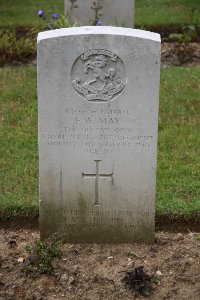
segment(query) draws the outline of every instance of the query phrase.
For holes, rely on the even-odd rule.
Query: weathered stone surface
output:
[[[106,26],[111,25],[127,27],[133,27],[134,21],[134,16],[135,0],[83,0],[78,0],[74,1],[74,7],[71,0],[65,0],[65,13],[73,23],[79,23],[82,25],[95,25],[96,21],[99,20],[99,24]]]
[[[38,39],[38,89],[39,111],[39,149],[40,189],[40,223],[41,237],[46,238],[56,232],[67,241],[92,241],[96,242],[131,241],[154,241],[155,197],[157,149],[157,135],[160,65],[160,38],[158,34],[137,30],[112,27],[81,27],[57,30],[40,33]]]

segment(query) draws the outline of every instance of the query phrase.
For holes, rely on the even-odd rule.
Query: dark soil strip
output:
[[[186,218],[175,215],[157,216],[156,219],[156,230],[162,231],[177,232],[200,232],[200,214],[197,214],[192,217]]]
[[[137,25],[136,23],[135,28],[135,29],[148,30],[146,31],[156,32],[160,34],[162,38],[163,39],[168,40],[169,35],[174,33],[181,34],[187,32],[188,28],[191,24],[187,25],[187,24],[183,26],[177,25],[164,26],[160,25]],[[22,27],[6,26],[7,27],[2,26],[0,29],[7,29],[12,30],[12,29],[16,30],[17,36],[17,38],[21,38],[26,36],[31,30],[33,28],[29,27],[25,27],[21,26]],[[195,28],[197,34],[196,36],[192,38],[191,42],[200,42],[200,27],[198,24]],[[44,29],[42,29],[39,31],[44,31]]]
[[[145,25],[141,27],[142,26],[137,26],[137,24],[136,23],[136,28],[158,33],[161,35],[162,39],[169,42],[169,35],[172,34],[176,33],[177,34],[182,34],[188,31],[188,26],[187,25],[181,26],[175,25],[165,26],[161,26],[157,25],[153,26]],[[193,36],[191,42],[195,42],[199,43],[200,41],[200,26],[196,26],[195,29],[197,34],[194,38]],[[171,42],[173,42],[172,40]]]
[[[0,229],[18,230],[23,229],[39,229],[39,218],[35,216],[36,217],[26,216],[4,216],[0,216]]]
[[[200,215],[196,215],[196,216],[190,218],[184,219],[186,218],[181,218],[178,216],[160,216],[156,217],[156,231],[181,232],[200,232]],[[29,216],[15,216],[5,217],[1,216],[0,219],[0,229],[18,230],[23,229],[34,229],[39,230],[39,217],[37,216],[33,217]]]
[[[176,42],[172,43],[168,43],[164,42],[166,43],[162,43],[162,49],[161,54],[162,62],[162,66],[182,66],[186,67],[199,66],[200,64],[200,43],[180,43]],[[14,55],[10,56],[6,54],[6,59],[1,59],[3,56],[3,52],[2,55],[0,52],[0,67],[3,67],[5,65],[13,65],[17,66],[32,65],[36,65],[36,57],[31,56],[26,58],[22,60],[23,59]]]

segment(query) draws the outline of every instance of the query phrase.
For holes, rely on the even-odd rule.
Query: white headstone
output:
[[[134,21],[134,14],[135,0],[74,0],[76,1],[70,0],[65,0],[65,13],[66,15],[72,23],[78,23],[81,25],[94,25],[98,22],[99,25],[105,25],[103,26],[111,25],[127,27],[133,27]]]
[[[46,238],[56,233],[67,241],[114,242],[146,241],[150,243],[154,239],[155,205],[156,168],[157,158],[157,136],[160,68],[160,38],[158,34],[139,30],[111,27],[80,27],[41,32],[38,37],[38,87],[39,109],[39,161],[40,183],[40,223],[41,237]]]

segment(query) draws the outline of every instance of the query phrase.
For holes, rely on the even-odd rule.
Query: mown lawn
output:
[[[0,69],[0,81],[1,125],[0,138],[1,142],[0,153],[0,160],[1,188],[2,190],[0,204],[1,210],[11,210],[13,214],[18,209],[31,212],[36,211],[38,207],[38,165],[37,142],[37,113],[36,80],[36,69],[32,67],[20,67],[16,68],[8,67]]]
[[[161,71],[161,87],[159,125],[159,146],[158,163],[157,186],[157,213],[162,215],[176,213],[180,215],[191,215],[200,211],[200,121],[200,68],[183,68],[171,67]]]
[[[157,25],[168,26],[173,25],[196,24],[200,25],[200,0],[136,0],[136,7],[135,22],[137,26],[142,26]],[[64,13],[64,0],[0,0],[0,9],[1,13],[0,18],[0,27],[11,26],[31,26],[44,23],[37,16],[38,9],[44,9],[47,23],[50,19],[52,13]]]
[[[31,26],[35,25],[44,24],[43,20],[40,19],[37,15],[38,10],[40,9],[44,10],[47,19],[47,23],[50,19],[52,13],[64,13],[64,0],[0,0],[0,9],[1,13],[0,20],[0,27],[13,26],[15,27],[20,26]]]
[[[185,24],[193,25],[192,24],[200,25],[200,0],[136,0],[136,10],[135,21],[136,25],[159,25],[164,26],[177,25],[182,26]]]
[[[200,74],[200,67],[189,68],[171,67],[162,70],[161,75],[161,86],[159,128],[159,145],[158,164],[157,187],[157,215],[168,215],[177,214],[178,216],[189,217],[200,212],[200,136],[199,132],[200,128],[200,86],[199,82]],[[1,127],[0,136],[1,143],[0,152],[0,169],[1,179],[0,212],[13,215],[22,213],[34,215],[38,213],[38,163],[37,140],[37,107],[36,84],[36,67],[6,67],[0,69],[0,101],[1,105],[0,112]]]

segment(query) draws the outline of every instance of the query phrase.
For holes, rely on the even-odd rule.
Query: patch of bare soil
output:
[[[162,66],[182,66],[186,67],[199,66],[200,64],[200,43],[194,42],[187,43],[173,42],[163,42],[162,44],[161,57]],[[17,66],[32,65],[36,66],[37,64],[35,57],[34,59],[27,59],[27,61],[26,62],[18,60],[10,59],[7,62],[7,64],[15,65]],[[6,65],[4,64],[0,64],[0,67]]]
[[[23,259],[29,257],[24,247],[28,245],[32,246],[39,238],[39,232],[32,229],[11,230],[0,229],[0,300],[18,299],[43,300],[64,299],[89,300],[106,299],[110,300],[123,299],[142,299],[143,297],[123,280],[127,270],[133,270],[137,267],[144,266],[144,272],[150,276],[156,275],[157,280],[153,285],[153,289],[148,299],[157,300],[168,299],[173,300],[200,300],[200,242],[194,233],[175,233],[157,232],[156,243],[152,245],[138,244],[65,244],[62,247],[62,258],[54,260],[53,264],[54,270],[54,275],[26,275],[23,271]]]
[[[164,42],[162,45],[161,55],[162,65],[167,66],[173,65],[178,66],[191,66],[200,65],[200,43],[180,43],[176,42],[172,43],[168,43]]]
[[[144,29],[144,27],[137,28],[140,29],[147,30],[153,32],[159,33],[161,35],[162,41],[170,41],[170,38],[169,38],[171,34],[183,34],[189,35],[190,39],[191,37],[191,42],[200,42],[200,26],[195,26],[195,28],[196,34],[191,34],[191,31],[190,26],[187,25],[183,26],[172,25],[168,26],[154,25],[155,26],[151,25],[150,26],[146,25]],[[173,42],[172,39],[171,42]]]

